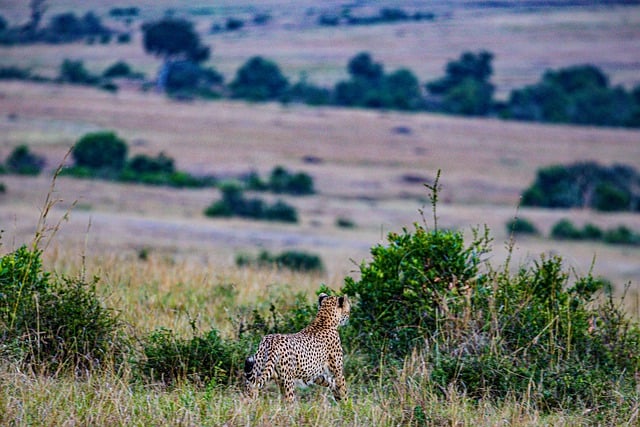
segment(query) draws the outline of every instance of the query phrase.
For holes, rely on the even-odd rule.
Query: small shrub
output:
[[[242,29],[244,26],[244,21],[240,19],[231,17],[227,19],[225,25],[225,29],[228,31],[236,31]]]
[[[263,200],[257,199],[248,199],[244,197],[241,187],[235,183],[224,184],[221,190],[223,195],[221,200],[215,201],[204,210],[204,215],[212,217],[224,217],[237,216],[247,218],[273,221],[292,222],[298,222],[296,209],[282,201],[278,201],[272,205],[266,204]]]
[[[236,257],[236,265],[240,267],[251,265],[262,267],[272,267],[285,268],[294,271],[311,272],[315,271],[320,272],[324,271],[324,266],[321,258],[317,255],[302,251],[285,251],[276,255],[272,255],[267,251],[263,251],[255,258],[245,254],[241,254]]]
[[[593,224],[588,223],[584,226],[582,231],[582,235],[584,239],[593,240],[598,240],[602,239],[603,235],[603,232],[600,228]]]
[[[8,79],[25,80],[31,78],[31,72],[27,69],[21,68],[14,66],[4,66],[0,68],[0,79]]]
[[[122,61],[118,61],[107,68],[103,73],[103,77],[107,78],[122,77],[126,77],[132,75],[132,70],[128,63]]]
[[[263,209],[263,213],[259,217],[263,218],[270,221],[278,221],[292,223],[298,223],[298,216],[297,211],[294,207],[289,205],[283,201],[279,200],[273,204]]]
[[[103,306],[97,297],[95,289],[98,278],[89,283],[71,278],[58,278],[43,270],[40,250],[29,250],[24,246],[15,251],[0,258],[0,328],[3,337],[0,343],[0,356],[7,357],[22,365],[26,365],[52,373],[67,369],[81,371],[98,367],[108,362],[121,360],[127,348],[126,342],[121,332],[121,325],[113,311]]]
[[[189,339],[178,338],[173,331],[165,328],[160,328],[149,334],[143,341],[143,350],[144,358],[139,364],[139,368],[144,377],[153,381],[160,381],[169,384],[187,380],[203,383],[228,384],[239,365],[233,356],[230,345],[223,340],[216,329],[212,329],[204,335],[197,335]]]
[[[538,235],[540,233],[532,222],[524,218],[515,218],[506,223],[507,233]]]
[[[551,236],[556,239],[578,240],[583,238],[583,234],[570,220],[566,219],[562,219],[555,224],[552,228],[551,232]]]
[[[616,165],[609,167],[602,166],[594,162],[582,162],[568,165],[554,165],[538,170],[535,181],[523,193],[522,201],[524,206],[538,206],[554,208],[589,207],[605,211],[622,211],[627,210],[634,211],[640,209],[640,192],[637,185],[640,180],[640,175],[633,167],[622,165]]]
[[[128,148],[125,141],[120,138],[113,132],[107,131],[86,134],[73,146],[72,153],[76,166],[85,167],[92,170],[106,169],[116,171],[120,171],[125,164]]]
[[[95,85],[99,82],[99,78],[89,73],[89,71],[84,67],[84,63],[80,60],[76,61],[65,59],[61,65],[59,77],[60,81],[77,84]]]
[[[289,86],[289,82],[282,73],[278,65],[271,61],[258,56],[249,59],[243,66],[238,69],[235,79],[229,85],[233,97],[245,99],[252,101],[265,101],[278,99],[285,94]]]
[[[607,243],[612,244],[635,245],[640,245],[640,234],[636,233],[628,227],[623,225],[619,225],[621,226],[606,231],[603,236],[603,240]]]
[[[335,223],[337,227],[342,228],[355,228],[356,226],[355,222],[352,219],[343,217],[338,217]]]
[[[20,145],[14,149],[7,159],[6,162],[6,168],[8,172],[23,175],[38,175],[42,170],[45,164],[45,158],[32,153],[26,145]]]

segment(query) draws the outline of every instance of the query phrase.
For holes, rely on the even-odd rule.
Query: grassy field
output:
[[[107,305],[117,309],[135,337],[164,326],[189,336],[193,320],[203,331],[213,325],[226,334],[233,334],[235,310],[286,298],[300,292],[312,299],[321,282],[339,290],[346,275],[357,276],[358,264],[369,256],[369,248],[385,241],[385,234],[422,221],[419,208],[431,214],[424,182],[431,182],[442,170],[439,225],[468,231],[474,226],[488,224],[495,242],[490,262],[498,267],[508,255],[506,222],[517,215],[531,220],[544,235],[517,239],[512,255],[514,267],[530,262],[542,253],[559,253],[578,274],[593,272],[612,281],[617,296],[630,284],[627,301],[631,314],[640,317],[640,248],[548,240],[551,225],[565,216],[578,225],[590,222],[604,228],[625,225],[640,231],[640,215],[518,208],[519,193],[532,182],[539,167],[585,160],[640,166],[640,131],[543,125],[431,115],[227,102],[176,102],[156,93],[124,89],[115,94],[79,87],[0,81],[0,159],[4,159],[16,145],[25,144],[48,160],[45,173],[38,177],[0,176],[7,189],[0,197],[0,254],[32,241],[48,193],[58,202],[48,216],[45,268],[62,274],[100,276],[99,293]],[[464,2],[432,2],[441,17],[434,22],[335,29],[319,28],[306,15],[315,1],[217,2],[213,15],[208,4],[175,8],[190,15],[204,32],[214,20],[269,11],[275,19],[265,28],[250,27],[239,33],[207,35],[205,41],[213,46],[212,64],[229,78],[254,53],[273,58],[293,80],[304,70],[315,83],[330,84],[345,76],[345,64],[357,51],[368,50],[390,70],[406,65],[425,81],[441,76],[445,63],[465,50],[488,49],[496,54],[494,80],[500,93],[537,80],[546,68],[589,62],[601,67],[616,84],[637,85],[640,68],[640,6],[548,8],[542,10],[476,9]],[[425,425],[580,425],[592,421],[587,413],[544,412],[525,401],[484,402],[454,391],[436,392],[425,381],[426,366],[415,356],[391,381],[351,391],[352,399],[338,405],[320,389],[310,388],[293,408],[282,406],[273,388],[259,401],[247,405],[234,387],[143,386],[136,383],[131,372],[106,372],[86,380],[50,378],[0,365],[0,425],[420,425],[416,405],[428,411]],[[284,197],[300,211],[301,223],[294,225],[205,218],[203,209],[220,196],[217,189],[180,190],[58,177],[52,192],[52,175],[75,141],[86,132],[111,128],[128,142],[132,154],[166,152],[182,171],[228,177],[255,170],[265,175],[277,164],[312,174],[318,193],[307,197]],[[99,71],[121,58],[152,77],[160,62],[142,51],[138,32],[130,45],[44,45],[0,47],[0,65],[29,66],[34,72],[54,77],[62,58],[82,59],[90,70]],[[260,250],[300,249],[320,254],[327,271],[312,275],[273,270],[238,269],[233,261],[238,253],[256,254]],[[49,13],[95,10],[105,15],[116,1],[51,1]],[[11,20],[26,20],[28,3],[0,0],[0,13]],[[143,20],[159,16],[175,1],[138,1]],[[230,285],[237,294],[232,301],[220,297],[216,289]],[[634,425],[638,410],[632,418],[609,420],[611,425]],[[338,218],[353,220],[354,229],[336,227]],[[323,10],[338,10],[342,2],[323,2]]]

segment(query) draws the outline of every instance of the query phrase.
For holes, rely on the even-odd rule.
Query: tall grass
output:
[[[172,384],[157,383],[141,380],[135,361],[139,354],[139,342],[117,363],[107,363],[80,376],[72,370],[58,375],[46,375],[37,370],[26,370],[4,358],[0,359],[0,425],[140,425],[189,425],[197,426],[246,425],[271,426],[275,425],[344,426],[399,425],[431,426],[450,425],[580,425],[598,422],[613,425],[636,425],[640,411],[638,396],[628,399],[621,393],[618,404],[608,408],[593,407],[583,411],[539,408],[535,395],[535,383],[531,384],[531,393],[517,396],[508,393],[500,400],[467,394],[463,388],[439,385],[431,379],[433,365],[424,352],[415,350],[399,365],[372,367],[346,356],[349,398],[342,402],[335,402],[323,387],[311,387],[300,392],[298,402],[287,406],[273,385],[255,401],[248,402],[242,398],[236,381],[225,384],[178,381]],[[238,322],[253,309],[267,313],[272,304],[282,307],[292,306],[297,294],[307,295],[310,302],[320,286],[318,275],[268,268],[233,268],[208,260],[175,259],[163,253],[97,253],[89,256],[81,249],[64,247],[48,239],[45,268],[74,277],[99,277],[95,291],[106,306],[115,308],[129,335],[139,341],[148,333],[161,327],[169,328],[179,337],[189,338],[195,332],[215,327],[225,338],[232,339],[237,335]],[[51,227],[46,226],[54,198],[48,196],[34,244],[38,248],[44,236],[53,236],[61,222]],[[337,290],[343,285],[336,280],[325,285]],[[372,371],[384,372],[373,378]],[[78,265],[68,259],[79,259]]]

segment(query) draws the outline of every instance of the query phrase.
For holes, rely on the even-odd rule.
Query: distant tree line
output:
[[[97,41],[101,43],[109,43],[114,35],[118,35],[118,42],[127,42],[131,39],[124,33],[119,33],[104,25],[101,20],[94,12],[90,11],[79,17],[73,12],[66,12],[53,15],[46,25],[40,25],[45,8],[45,1],[31,1],[31,19],[27,24],[14,26],[10,26],[8,21],[0,15],[0,44],[8,45],[40,42],[49,43],[67,43],[82,40],[92,43]]]
[[[309,82],[304,75],[294,84],[287,78],[276,63],[262,56],[251,57],[239,68],[231,81],[226,83],[223,75],[213,68],[203,65],[210,57],[210,48],[202,43],[193,23],[185,19],[166,16],[159,20],[143,23],[143,44],[145,51],[162,59],[162,64],[156,81],[157,87],[173,97],[187,99],[194,97],[243,99],[254,102],[275,101],[287,103],[411,111],[425,111],[468,116],[486,116],[529,121],[623,127],[640,127],[640,84],[631,90],[611,85],[603,71],[592,65],[578,65],[546,71],[538,82],[512,91],[504,102],[494,99],[495,87],[491,81],[493,54],[487,51],[465,52],[447,64],[442,77],[422,83],[411,70],[404,68],[389,72],[366,51],[358,53],[347,62],[348,78],[337,82],[333,87],[322,87]],[[37,7],[43,0],[34,0],[32,4],[32,18],[29,24],[18,28],[9,27],[5,20],[0,19],[0,40],[10,41],[17,34],[30,40],[48,40],[67,41],[111,34],[96,15],[90,12],[79,18],[70,12],[53,16],[47,26],[40,26],[42,12]],[[127,63],[119,62],[119,69],[106,71],[102,77],[90,75],[80,61],[66,60],[61,64],[60,81],[94,85],[113,92],[118,88],[110,79],[116,76],[135,77]],[[9,66],[0,69],[0,78],[42,80],[27,70]],[[400,9],[382,9],[376,19],[387,22],[417,18]],[[135,8],[112,9],[113,16],[138,16]],[[348,12],[343,12],[341,20],[353,16]]]
[[[338,13],[332,13],[326,12],[321,14],[317,19],[317,23],[322,26],[355,25],[391,24],[401,22],[431,20],[435,20],[435,14],[431,12],[417,11],[412,13],[400,8],[392,8],[386,7],[379,10],[377,14],[369,15],[355,14],[349,9],[345,9]]]
[[[314,105],[327,105],[412,111],[429,111],[468,116],[491,116],[511,119],[547,122],[634,127],[640,126],[640,84],[630,92],[619,86],[611,86],[606,75],[594,65],[582,65],[547,71],[538,83],[512,91],[507,101],[494,100],[495,86],[491,83],[493,54],[487,51],[465,52],[447,64],[444,76],[422,84],[413,72],[403,67],[390,73],[385,71],[383,64],[375,61],[369,52],[360,52],[350,59],[347,65],[349,78],[336,83],[333,88],[320,87],[309,82],[304,77],[292,84],[276,63],[261,56],[254,56],[238,69],[233,80],[225,86],[223,76],[211,68],[204,68],[200,64],[208,58],[208,50],[201,46],[198,35],[188,21],[167,17],[159,21],[147,23],[143,28],[145,32],[144,41],[147,52],[163,57],[165,62],[158,80],[160,85],[170,93],[180,92],[189,96],[213,95],[259,102],[265,101],[298,102]],[[390,9],[380,13],[386,20],[403,19],[409,16]],[[176,32],[182,34],[183,42],[177,43]],[[171,80],[166,77],[172,73],[182,77]],[[190,69],[187,74],[180,69]]]

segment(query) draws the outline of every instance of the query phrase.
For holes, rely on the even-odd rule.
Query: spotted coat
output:
[[[305,329],[293,334],[270,334],[263,338],[255,355],[248,357],[245,362],[245,394],[252,398],[256,396],[258,391],[271,379],[275,380],[286,400],[290,402],[295,399],[294,389],[296,380],[309,384],[316,384],[330,388],[338,401],[346,396],[346,386],[343,371],[343,352],[337,327],[347,322],[350,311],[350,304],[347,297],[328,296],[324,293],[319,296],[319,308],[315,319]]]

